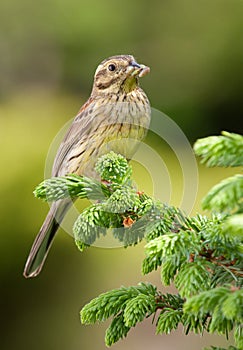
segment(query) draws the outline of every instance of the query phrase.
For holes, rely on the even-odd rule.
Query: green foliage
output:
[[[157,324],[156,331],[157,334],[161,334],[163,333],[168,334],[173,330],[177,329],[182,317],[182,311],[180,310],[175,310],[171,308],[168,307],[164,312],[161,312],[158,318]]]
[[[130,329],[140,322],[146,317],[150,316],[155,310],[155,299],[157,292],[156,288],[150,284],[140,283],[137,287],[124,287],[104,293],[94,299],[81,310],[81,319],[82,323],[89,324],[95,323],[97,321],[103,321],[112,316],[114,316],[111,324],[106,333],[106,337],[105,340],[108,347],[121,338],[125,337]]]
[[[34,195],[38,198],[48,201],[56,201],[60,199],[69,198],[80,198],[99,199],[110,194],[106,186],[99,182],[93,179],[90,179],[84,176],[80,176],[72,174],[64,177],[54,177],[46,180],[39,184],[34,191]]]
[[[125,321],[122,313],[114,317],[109,327],[107,328],[105,336],[105,342],[107,346],[110,346],[119,340],[125,337],[130,329],[131,328],[125,325]]]
[[[210,167],[218,166],[227,167],[243,166],[243,136],[238,134],[223,131],[221,136],[212,136],[197,140],[194,146],[195,153],[200,156],[203,163]]]
[[[235,329],[235,337],[236,345],[240,348],[242,348],[242,337],[243,309],[243,291],[242,289],[230,286],[222,286],[201,293],[187,300],[184,305],[184,312],[197,316],[210,318],[210,320],[207,329],[210,333],[228,334],[233,329]],[[241,333],[239,337],[238,331]]]
[[[164,235],[162,230],[162,235],[154,239],[149,241],[145,247],[145,252],[148,258],[144,261],[143,268],[144,273],[150,272],[149,265],[151,264],[151,260],[157,262],[157,266],[165,262],[173,260],[173,264],[178,267],[186,260],[189,259],[191,253],[198,254],[200,249],[200,236],[189,230],[180,228],[182,229],[176,231],[178,232],[169,232]],[[173,217],[172,221],[171,225],[173,225]]]
[[[211,346],[213,347],[208,348],[204,348],[204,350],[238,350],[237,348],[233,346],[230,346],[226,349],[227,348],[217,347]]]
[[[94,243],[96,239],[100,237],[100,235],[106,235],[106,226],[109,221],[108,213],[102,211],[102,207],[97,204],[96,206],[91,206],[87,208],[80,214],[78,218],[74,224],[73,229],[75,241],[77,245],[81,251],[86,247]]]
[[[243,208],[242,194],[243,192],[243,175],[237,174],[222,181],[213,187],[208,193],[202,201],[202,205],[203,209],[206,209],[221,212],[229,213],[233,213],[242,212]]]
[[[111,151],[111,152],[100,157],[97,162],[95,168],[97,172],[101,177],[102,179],[111,183],[111,185],[116,184],[124,184],[129,181],[132,173],[132,170],[128,163],[124,157]]]
[[[235,215],[228,217],[224,224],[223,229],[223,233],[231,232],[231,235],[240,237],[242,235],[243,229],[243,214],[237,214],[239,215]]]
[[[123,213],[127,211],[132,211],[132,210],[140,205],[139,196],[135,189],[131,189],[131,187],[125,185],[121,188],[117,188],[117,190],[111,194],[111,195],[106,202],[105,206],[106,210],[115,213]]]
[[[102,179],[101,184],[95,180],[71,175],[66,177],[47,180],[38,186],[35,192],[37,197],[50,200],[62,199],[68,197],[92,198],[99,199],[81,213],[74,225],[75,240],[80,250],[90,245],[102,235],[106,235],[107,229],[113,230],[113,235],[126,246],[134,244],[145,238],[145,257],[142,264],[142,274],[147,274],[160,268],[161,281],[164,286],[174,283],[178,294],[163,294],[154,286],[148,283],[141,283],[137,286],[123,287],[103,293],[83,307],[81,311],[81,320],[85,325],[113,318],[106,332],[105,340],[107,347],[126,336],[130,329],[149,316],[155,322],[157,334],[168,333],[176,329],[180,323],[187,335],[189,331],[197,333],[209,332],[222,334],[228,336],[229,331],[233,332],[236,347],[230,346],[228,350],[243,349],[243,216],[242,212],[243,184],[242,175],[236,175],[223,181],[211,189],[203,201],[203,207],[211,211],[210,216],[200,215],[190,217],[177,208],[165,205],[138,191],[133,187],[131,178],[132,170],[126,160],[121,156],[112,152],[99,159],[96,168]],[[194,149],[207,165],[235,166],[243,163],[242,153],[243,136],[224,132],[222,136],[208,138],[197,141]],[[221,349],[216,347],[210,349]]]
[[[198,259],[191,262],[186,262],[182,264],[175,278],[175,287],[179,290],[181,295],[185,297],[189,297],[209,288],[211,284],[210,277],[210,273],[211,263],[204,259]]]
[[[131,176],[132,170],[125,158],[120,155],[110,152],[99,159],[96,165],[96,169],[102,180],[101,183],[94,179],[91,179],[84,176],[71,175],[63,177],[55,177],[46,180],[37,186],[34,193],[37,198],[49,201],[55,201],[67,198],[85,198],[99,201],[92,204],[81,213],[74,225],[73,230],[76,244],[81,251],[92,244],[102,235],[106,235],[108,228],[114,229],[113,235],[126,246],[138,243],[144,236],[145,215],[154,205],[154,201],[143,193],[139,193],[132,185]],[[143,220],[139,221],[142,216]]]
[[[176,295],[168,294],[168,293],[163,295],[159,294],[156,301],[157,301],[157,309],[161,310],[157,320],[156,329],[156,333],[159,334],[164,333],[169,334],[172,330],[177,329],[179,323],[181,322],[183,314],[183,306],[184,300],[179,296],[181,295]]]

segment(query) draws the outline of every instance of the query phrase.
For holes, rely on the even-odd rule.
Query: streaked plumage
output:
[[[60,146],[55,159],[52,172],[52,176],[61,176],[73,173],[81,175],[95,176],[94,169],[94,164],[99,156],[112,150],[123,155],[129,159],[133,156],[139,143],[144,137],[150,122],[150,105],[146,95],[138,84],[138,79],[149,72],[149,68],[136,62],[133,56],[127,55],[120,55],[111,57],[103,61],[98,67],[95,73],[94,81],[91,95],[87,102],[83,105],[74,120],[64,138]],[[24,273],[24,277],[34,277],[40,272],[56,232],[66,212],[72,203],[70,200],[61,200],[52,204],[49,212],[34,242],[25,266]]]

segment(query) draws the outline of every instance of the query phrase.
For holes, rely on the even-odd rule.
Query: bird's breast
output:
[[[92,113],[92,122],[87,133],[77,141],[76,145],[70,154],[69,161],[69,173],[84,174],[90,176],[95,176],[94,167],[95,163],[100,156],[111,151],[121,154],[128,159],[131,159],[139,146],[139,144],[146,135],[150,122],[150,105],[146,95],[141,89],[120,96],[113,95],[109,97],[102,98],[97,100]]]

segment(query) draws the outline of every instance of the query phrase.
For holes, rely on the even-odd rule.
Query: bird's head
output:
[[[97,67],[94,78],[94,82],[93,86],[92,95],[98,95],[106,93],[109,94],[128,93],[138,87],[138,82],[139,78],[150,72],[150,68],[142,64],[138,64],[135,60],[133,56],[129,55],[120,55],[118,56],[113,56],[101,62],[101,64]]]

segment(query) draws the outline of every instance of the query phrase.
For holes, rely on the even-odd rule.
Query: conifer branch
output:
[[[223,180],[212,188],[208,193],[203,199],[201,208],[219,212],[232,213],[242,212],[243,208],[243,200],[242,196],[243,190],[243,174],[238,174]]]
[[[71,174],[67,176],[63,177],[53,177],[44,181],[37,186],[34,191],[34,194],[37,198],[52,202],[55,201],[66,198],[80,198],[97,199],[101,199],[105,196],[107,198],[110,194],[109,188],[106,185],[88,177]]]
[[[219,166],[226,167],[230,166],[232,167],[239,166],[243,166],[243,136],[238,134],[223,131],[221,136],[212,136],[204,138],[197,140],[194,146],[194,150],[197,155],[201,157],[201,161],[209,167]]]
[[[73,227],[75,242],[81,251],[92,244],[102,235],[106,235],[108,229],[113,232],[114,238],[121,242],[126,246],[137,244],[142,238],[146,240],[145,257],[141,266],[144,275],[160,268],[161,281],[164,286],[174,283],[179,294],[163,294],[154,285],[147,283],[141,283],[136,286],[124,287],[103,293],[85,305],[81,311],[81,323],[90,324],[112,318],[111,323],[106,332],[105,339],[106,345],[110,346],[127,335],[130,329],[149,316],[155,324],[157,334],[169,333],[182,324],[186,335],[190,331],[197,333],[209,332],[227,335],[232,330],[236,347],[230,346],[228,350],[239,350],[243,348],[243,197],[243,176],[238,174],[227,179],[212,188],[203,200],[203,208],[212,212],[207,216],[199,214],[191,218],[176,207],[166,205],[134,188],[131,177],[132,169],[124,157],[111,152],[98,159],[96,170],[101,178],[101,182],[82,176],[72,175],[46,180],[37,187],[34,193],[37,197],[45,200],[54,201],[66,198],[88,198],[96,200],[80,214]],[[195,148],[196,152],[208,166],[234,166],[243,165],[243,139],[241,135],[223,132],[221,136],[214,136],[196,141]],[[223,348],[211,347],[211,350],[227,350]]]

